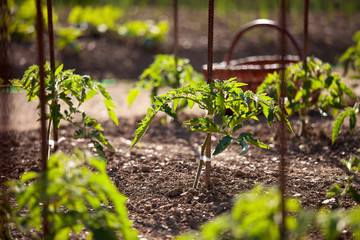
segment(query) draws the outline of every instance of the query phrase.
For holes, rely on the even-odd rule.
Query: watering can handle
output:
[[[232,54],[236,44],[242,35],[247,31],[253,28],[258,27],[268,27],[273,28],[281,32],[283,31],[281,27],[274,21],[266,19],[259,19],[252,21],[242,27],[242,28],[239,32],[234,39],[228,52],[225,56],[225,60],[228,65],[232,57]],[[302,59],[302,52],[300,49],[299,45],[294,37],[285,29],[284,32],[286,36],[290,39],[295,48],[298,53],[300,59]]]

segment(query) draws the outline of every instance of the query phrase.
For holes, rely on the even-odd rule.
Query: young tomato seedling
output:
[[[143,72],[140,76],[140,80],[133,87],[130,91],[128,97],[128,102],[130,106],[139,94],[140,90],[151,89],[151,102],[154,102],[155,98],[158,94],[159,89],[166,87],[174,88],[178,88],[187,84],[198,82],[203,80],[202,75],[196,72],[190,64],[189,60],[180,58],[176,59],[173,55],[155,55],[155,61],[146,69]],[[182,103],[179,108],[186,107]]]
[[[353,92],[343,83],[338,75],[331,70],[331,65],[312,58],[308,61],[305,67],[302,62],[293,65],[287,68],[285,73],[286,83],[286,101],[285,106],[286,112],[290,115],[298,112],[301,123],[298,135],[300,136],[305,135],[306,131],[307,113],[311,110],[316,110],[325,115],[331,114],[336,117],[338,110],[345,108],[347,105],[345,99],[346,95],[352,98],[356,98]],[[270,74],[259,87],[257,93],[266,92],[279,103],[280,101],[280,77],[279,73]]]
[[[89,76],[84,76],[73,74],[74,70],[69,70],[63,71],[63,65],[57,68],[53,76],[48,61],[45,65],[45,70],[46,76],[45,80],[46,96],[46,103],[49,108],[48,120],[47,139],[49,143],[50,137],[50,133],[52,124],[57,130],[60,126],[60,121],[63,120],[69,122],[78,128],[73,136],[75,139],[84,138],[89,138],[100,156],[105,160],[105,154],[103,148],[105,146],[114,151],[114,149],[102,133],[103,129],[97,120],[87,115],[80,107],[84,102],[91,99],[96,95],[101,95],[110,117],[117,126],[118,121],[114,111],[115,106],[110,95],[101,83],[93,82]],[[22,79],[15,79],[11,81],[12,86],[16,87],[17,90],[24,89],[29,102],[37,99],[40,93],[39,88],[39,67],[35,65],[29,68],[25,73]],[[81,122],[74,119],[76,115],[81,115]]]
[[[156,97],[152,105],[148,110],[146,116],[138,126],[135,137],[131,146],[132,147],[141,139],[158,112],[162,111],[171,117],[177,119],[176,110],[180,100],[186,100],[191,109],[196,103],[198,107],[206,112],[206,116],[197,118],[183,122],[187,128],[193,131],[206,133],[206,138],[201,148],[199,167],[197,173],[194,184],[194,188],[197,188],[200,174],[204,161],[211,161],[211,155],[205,153],[209,148],[207,147],[212,133],[223,135],[212,154],[213,156],[222,152],[229,147],[232,142],[236,142],[242,149],[240,154],[245,154],[248,150],[250,144],[262,148],[269,148],[267,145],[254,138],[252,133],[242,132],[240,131],[245,121],[252,119],[258,120],[256,116],[262,113],[266,118],[270,125],[273,123],[275,116],[280,120],[280,107],[275,106],[273,99],[265,94],[256,94],[250,91],[243,92],[241,87],[247,84],[237,82],[233,79],[225,81],[216,80],[212,83],[208,84],[201,82],[194,85],[189,85],[181,88],[170,90],[164,94]],[[290,123],[286,120],[287,127],[292,131]],[[172,107],[169,106],[172,102]]]
[[[87,239],[114,239],[137,240],[138,232],[133,228],[126,209],[126,197],[120,193],[112,182],[106,171],[106,163],[100,159],[92,156],[88,153],[75,149],[74,153],[69,155],[59,152],[50,156],[47,171],[39,173],[30,171],[22,175],[20,180],[6,182],[9,189],[8,193],[12,195],[16,203],[9,211],[11,226],[21,231],[30,239],[54,239],[65,240],[70,238],[79,239],[81,235],[84,240],[84,233]],[[42,218],[46,213],[49,226],[48,235],[44,236],[41,227]]]

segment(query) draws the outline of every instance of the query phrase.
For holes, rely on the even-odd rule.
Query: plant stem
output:
[[[47,147],[48,145],[47,152],[47,159],[49,159],[51,151],[50,141],[51,129],[51,125],[52,121],[50,118],[49,121],[47,131]]]
[[[306,135],[306,128],[308,120],[307,118],[307,114],[305,110],[301,110],[299,113],[300,123],[300,128],[298,134],[299,137],[302,136]]]
[[[205,166],[205,184],[208,189],[211,188],[211,161],[206,161]],[[206,149],[205,154],[207,158],[211,158],[211,133],[209,133],[209,138],[206,144]]]
[[[193,188],[197,189],[198,188],[198,184],[202,168],[204,162],[203,159],[200,159],[199,163],[195,180],[193,186]],[[204,156],[206,147],[211,137],[211,134],[209,133],[208,132],[205,140],[202,146],[201,147],[201,151],[200,156]]]

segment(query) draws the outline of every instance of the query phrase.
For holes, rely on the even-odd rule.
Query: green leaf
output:
[[[21,181],[24,183],[28,181],[38,177],[40,175],[37,173],[32,171],[28,171],[30,172],[24,173],[21,177]]]
[[[224,136],[219,142],[216,147],[212,155],[214,156],[222,152],[227,149],[230,145],[233,139],[232,137],[228,136]]]
[[[326,197],[328,197],[328,198],[340,195],[340,190],[341,190],[339,185],[337,184],[333,185],[328,191],[327,190]]]
[[[189,99],[187,99],[189,107],[191,108],[189,109],[192,109],[195,103],[193,100]]]
[[[245,155],[243,154],[247,153],[248,149],[248,145],[246,140],[244,138],[242,141],[238,141],[239,145],[243,148],[242,149],[240,153],[240,155]]]
[[[168,115],[173,118],[177,120],[178,119],[176,114],[174,110],[170,107],[169,106],[168,104],[163,104],[161,110],[163,111]]]
[[[349,115],[350,129],[350,133],[352,134],[355,128],[356,124],[356,111],[354,109],[350,108],[349,111]]]
[[[72,229],[69,227],[65,227],[67,228],[60,229],[56,234],[54,238],[55,239],[64,240],[69,239],[70,233],[71,235]]]
[[[117,107],[111,100],[105,99],[104,98],[104,102],[106,106],[108,113],[109,116],[116,125],[118,125],[118,120],[115,113],[112,109],[112,108],[116,108]]]
[[[336,118],[334,123],[333,125],[332,142],[333,143],[334,143],[339,134],[341,127],[345,118],[348,116],[349,112],[350,111],[345,111],[341,113],[340,113],[337,118]]]
[[[131,148],[141,139],[146,132],[149,126],[155,117],[158,112],[159,111],[154,111],[150,108],[149,107],[147,116],[138,124],[138,127],[135,133],[136,133],[136,135],[130,147]],[[150,110],[150,114],[149,112]]]
[[[60,73],[63,69],[63,64],[61,64],[56,70],[55,72],[55,76],[59,75]]]
[[[86,93],[86,98],[83,100],[86,101],[92,99],[97,93],[97,91],[93,89],[92,89]]]
[[[138,95],[139,95],[140,91],[140,90],[136,88],[132,88],[129,93],[127,99],[128,104],[131,106]]]
[[[173,100],[173,109],[176,111],[178,104],[180,100],[180,98],[177,98]]]
[[[360,195],[354,187],[350,186],[348,186],[348,188],[346,190],[347,194],[351,196],[357,203],[360,203]]]

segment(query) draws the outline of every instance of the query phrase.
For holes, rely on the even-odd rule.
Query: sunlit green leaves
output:
[[[285,102],[285,109],[288,115],[292,115],[298,113],[301,117],[305,117],[308,111],[313,110],[319,111],[323,114],[332,115],[335,117],[338,111],[348,106],[345,100],[346,96],[353,98],[356,98],[351,89],[342,82],[338,74],[332,72],[330,65],[319,60],[312,58],[307,61],[307,65],[304,67],[302,61],[287,68],[285,72],[286,85]],[[280,77],[278,73],[268,74],[268,76],[258,89],[258,92],[266,92],[277,101],[278,105],[280,102]],[[305,131],[305,127],[303,124],[299,134],[303,134]]]
[[[360,31],[358,31],[353,35],[353,39],[355,43],[352,47],[351,45],[340,58],[339,60],[343,65],[344,71],[344,75],[345,75],[349,72],[348,71],[350,67],[355,73],[350,77],[355,78],[360,78]]]
[[[257,186],[253,190],[243,193],[236,197],[235,203],[230,213],[223,214],[201,226],[200,230],[191,232],[177,237],[176,240],[195,239],[203,240],[218,239],[280,239],[280,216],[281,212],[280,205],[280,192],[276,189],[270,189],[264,190],[261,186]],[[298,214],[302,214],[299,202],[294,199],[287,199],[285,205],[290,213],[286,220],[287,233],[291,239],[300,239],[305,233],[310,216],[301,222],[297,218]]]
[[[337,138],[339,134],[343,123],[346,117],[349,117],[349,121],[350,133],[352,134],[355,128],[357,120],[357,114],[359,113],[360,107],[360,101],[353,106],[354,107],[349,107],[347,108],[337,116],[334,123],[333,123],[332,142],[333,144]]]
[[[326,195],[328,197],[336,197],[337,199],[337,203],[334,207],[338,207],[337,205],[341,202],[342,198],[346,195],[348,195],[354,199],[357,203],[360,203],[360,192],[356,189],[352,183],[353,179],[357,176],[358,173],[360,173],[360,158],[357,156],[352,156],[348,162],[344,159],[341,160],[341,163],[345,166],[347,171],[350,175],[349,175],[344,178],[339,178],[339,183],[334,184],[327,192]]]
[[[236,133],[242,128],[243,123],[251,119],[258,120],[257,115],[263,113],[270,126],[274,120],[274,116],[279,116],[281,111],[279,107],[275,107],[274,100],[265,94],[256,94],[250,91],[243,92],[241,88],[245,84],[236,82],[234,78],[226,81],[214,80],[214,82],[209,84],[202,82],[196,84],[192,84],[179,88],[170,90],[162,95],[156,97],[144,120],[139,124],[132,147],[138,142],[144,134],[157,113],[161,110],[174,118],[176,117],[175,110],[180,100],[184,100],[188,102],[190,108],[196,105],[206,113],[207,117],[199,117],[183,122],[187,128],[193,131],[226,135],[220,141],[213,154],[215,155],[220,153],[228,147],[232,141],[237,142],[242,149],[241,154],[246,153],[249,148],[248,144],[267,149],[267,145],[252,137],[251,133]],[[290,124],[286,121],[288,128],[292,131]],[[172,108],[168,103],[173,103]],[[232,135],[240,134],[236,136]]]
[[[83,153],[76,149],[73,155],[66,155],[60,152],[50,157],[47,172],[38,174],[30,172],[22,176],[22,181],[15,181],[8,183],[11,193],[15,194],[17,205],[13,212],[11,220],[19,230],[29,235],[33,239],[44,239],[40,230],[41,220],[44,213],[44,204],[48,204],[48,221],[51,226],[49,229],[49,239],[69,239],[69,232],[77,235],[83,230],[87,230],[94,239],[105,239],[106,236],[112,237],[107,239],[137,239],[138,232],[132,228],[132,224],[128,218],[125,205],[126,199],[116,188],[111,182],[105,170],[105,162],[91,156],[87,153]],[[26,215],[21,213],[27,207],[30,213]]]
[[[139,80],[133,87],[130,91],[127,100],[130,106],[139,94],[141,90],[151,89],[152,92],[151,97],[152,97],[151,101],[153,102],[155,97],[158,95],[158,91],[162,88],[167,87],[174,88],[178,88],[187,84],[193,84],[203,80],[202,75],[196,72],[190,64],[188,59],[176,58],[172,55],[159,54],[155,56],[155,61],[146,69],[142,73]],[[188,101],[189,105],[193,106],[193,102]]]
[[[228,148],[228,147],[231,143],[233,139],[232,137],[228,136],[224,136],[219,142],[216,147],[212,155],[214,156],[222,152]]]
[[[54,78],[52,78],[52,73],[48,61],[45,65],[45,73],[46,103],[49,108],[49,113],[47,116],[51,123],[58,129],[62,120],[68,121],[80,129],[75,130],[74,138],[84,138],[89,137],[94,143],[96,149],[100,156],[105,156],[102,145],[112,150],[115,150],[104,137],[100,131],[104,131],[95,118],[94,120],[79,108],[83,103],[91,99],[95,96],[100,96],[103,100],[109,116],[114,123],[118,126],[118,120],[113,109],[117,107],[113,102],[110,95],[104,86],[100,83],[92,81],[90,77],[85,75],[83,76],[74,74],[74,70],[64,70],[61,64],[55,71]],[[39,70],[38,66],[34,65],[27,70],[21,80],[14,79],[10,83],[19,90],[25,89],[28,101],[33,101],[39,97]],[[75,122],[74,119],[78,115],[82,116],[82,122]]]

